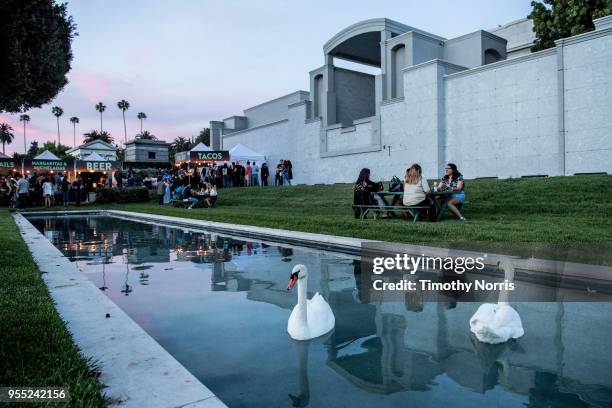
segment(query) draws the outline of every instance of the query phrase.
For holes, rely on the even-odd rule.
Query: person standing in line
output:
[[[171,200],[171,181],[168,177],[168,179],[166,179],[164,183],[163,182],[164,187],[163,204],[169,204]]]
[[[245,184],[247,187],[251,186],[252,168],[250,161],[247,161],[247,163],[245,169],[245,179],[244,177]]]
[[[80,207],[81,201],[81,196],[83,184],[80,176],[77,176],[72,186],[75,193],[75,197],[76,205]]]
[[[227,162],[225,162],[222,168],[222,172],[223,188],[227,188],[230,186],[229,179],[229,170]]]
[[[289,168],[289,162],[290,161],[286,160],[283,162],[282,171],[283,185],[291,185],[289,174],[290,169]]]
[[[252,175],[251,180],[252,180],[251,184],[254,186],[259,186],[259,179],[260,169],[254,160],[252,167]]]
[[[238,164],[239,175],[238,179],[240,188],[245,186],[245,179],[246,171],[245,167],[240,164]]]
[[[162,177],[158,175],[157,182],[156,192],[158,196],[158,203],[161,209],[162,206],[163,207],[164,202],[164,198],[166,187],[165,183],[162,181]]]
[[[268,186],[269,169],[267,165],[267,163],[263,163],[261,167],[261,185],[264,186]]]
[[[222,166],[215,164],[215,180],[214,185],[218,187],[218,188],[222,188],[223,184],[223,177]]]
[[[70,183],[69,183],[67,175],[64,175],[61,182],[61,188],[63,205],[65,206],[69,204],[69,195]]]
[[[287,160],[286,163],[288,170],[288,177],[290,181],[293,180],[292,164],[290,160]]]
[[[45,208],[49,208],[52,206],[53,202],[53,182],[52,182],[50,177],[47,177],[43,183],[42,186],[43,191],[44,203]]]
[[[21,176],[21,174],[16,174],[17,180],[17,208],[21,210],[26,209],[26,203],[29,192],[29,185],[28,181]]]
[[[276,167],[275,178],[275,186],[279,186],[282,185],[283,162],[282,158],[277,165]]]

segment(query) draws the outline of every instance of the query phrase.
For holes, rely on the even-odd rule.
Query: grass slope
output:
[[[236,188],[220,190],[217,208],[211,209],[197,209],[189,210],[167,206],[160,209],[155,202],[139,204],[93,206],[93,208],[119,209],[208,220],[380,240],[424,244],[469,249],[479,249],[528,256],[561,259],[593,259],[593,255],[612,252],[612,175],[593,175],[587,176],[494,180],[467,180],[466,193],[469,203],[463,210],[469,222],[463,223],[449,217],[441,223],[424,222],[413,224],[402,219],[378,220],[371,219],[363,221],[354,219],[351,212],[352,186],[347,184],[259,188]]]
[[[57,386],[68,387],[72,402],[64,405],[73,406],[101,407],[106,406],[97,377],[95,365],[83,358],[74,344],[66,327],[56,311],[40,273],[7,210],[0,208],[0,230],[2,234],[0,241],[0,386],[20,386],[24,387],[45,386]],[[55,402],[53,406],[64,406]]]

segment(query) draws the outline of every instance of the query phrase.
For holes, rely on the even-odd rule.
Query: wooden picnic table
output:
[[[428,193],[433,199],[434,204],[436,209],[436,221],[439,221],[443,218],[444,212],[450,200],[447,198],[455,192],[450,190],[446,190],[444,191],[438,191],[436,192],[432,191]],[[395,197],[399,196],[403,197],[404,192],[378,191],[380,192],[374,192],[371,194],[376,194],[381,197],[382,201],[384,202],[385,206],[391,206],[394,201],[395,201]],[[394,197],[390,204],[387,197]],[[396,214],[391,214],[394,216]]]

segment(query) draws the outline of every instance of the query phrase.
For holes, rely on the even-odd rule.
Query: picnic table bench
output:
[[[404,193],[402,192],[380,191],[382,192],[373,192],[372,195],[377,194],[382,200],[385,205],[353,205],[353,208],[360,210],[360,219],[365,219],[368,213],[372,211],[375,220],[380,212],[390,212],[395,216],[396,211],[404,212],[412,216],[413,222],[417,222],[420,214],[421,210],[431,208],[428,206],[417,206],[391,205],[396,199],[402,197]],[[448,197],[454,192],[450,191],[441,191],[433,192],[433,191],[429,194],[433,197],[433,201],[436,209],[436,221],[440,221],[444,215],[444,211],[448,204]],[[394,197],[390,204],[386,197]]]

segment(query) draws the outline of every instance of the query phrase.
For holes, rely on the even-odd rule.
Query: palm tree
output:
[[[146,130],[136,135],[136,138],[140,139],[153,140],[157,140],[157,137],[148,131]]]
[[[86,143],[90,142],[94,140],[100,140],[111,144],[115,141],[114,140],[110,133],[106,131],[98,132],[97,130],[93,130],[89,132],[84,134],[85,138],[84,139],[84,143]]]
[[[24,150],[24,154],[27,154],[26,132],[26,123],[30,121],[30,116],[26,114],[21,114],[19,120],[23,122],[23,130]]]
[[[147,118],[147,116],[144,112],[140,112],[137,114],[137,118],[140,120],[141,124],[140,129],[140,134],[143,134],[143,129],[142,131],[143,124],[143,120]]]
[[[171,145],[172,148],[174,152],[178,152],[185,151],[189,150],[192,146],[192,145],[189,139],[188,139],[184,137],[180,136],[175,138]]]
[[[100,132],[104,131],[103,130],[103,124],[102,115],[106,108],[106,105],[103,104],[103,102],[100,102],[94,106],[99,113],[100,111]]]
[[[129,102],[123,99],[117,103],[118,108],[122,110],[124,126],[124,130],[125,142],[127,142],[127,133],[125,117],[125,111],[129,109]]]
[[[70,121],[73,125],[73,147],[76,147],[76,124],[79,123],[79,118],[77,117],[72,117],[71,116]]]
[[[5,145],[7,144],[11,144],[14,138],[14,134],[12,132],[13,129],[9,124],[5,123],[1,123],[0,126],[0,140],[2,143],[2,153],[5,154]]]
[[[59,117],[63,115],[63,113],[64,113],[62,108],[57,106],[53,106],[55,107],[52,107],[52,112],[54,116],[56,116],[57,121],[58,141],[58,147],[61,143],[60,142],[60,134]]]

